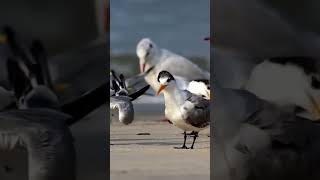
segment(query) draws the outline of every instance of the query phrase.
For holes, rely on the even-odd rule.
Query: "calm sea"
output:
[[[209,50],[209,43],[204,41],[203,39],[210,34],[210,0],[136,0],[110,0],[111,16],[111,32],[110,36],[111,50],[111,54],[135,53],[136,44],[141,38],[148,37],[150,38],[161,47],[169,49],[177,53],[187,56],[203,56],[209,58],[210,55]]]

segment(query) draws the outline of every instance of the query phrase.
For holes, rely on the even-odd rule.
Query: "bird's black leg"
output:
[[[173,147],[176,149],[188,149],[187,145],[186,147],[186,143],[187,135],[185,131],[184,132],[184,143],[182,147]]]
[[[194,136],[193,142],[191,147],[189,148],[192,149],[193,149],[194,144],[196,139],[198,136],[198,132],[193,132],[195,133]]]
[[[187,133],[188,137],[189,136],[195,135],[196,132],[194,131],[190,132],[192,133]]]

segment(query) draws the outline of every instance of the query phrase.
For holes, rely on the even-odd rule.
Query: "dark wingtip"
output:
[[[145,93],[150,87],[150,85],[148,85],[143,88],[134,93],[129,95],[129,97],[131,98],[131,102],[132,101],[136,99]]]
[[[118,85],[115,80],[112,80],[112,84],[113,88],[116,92],[120,90],[119,86]]]
[[[31,86],[29,80],[28,76],[25,73],[21,68],[19,64],[16,60],[12,58],[8,58],[6,66],[7,66],[7,69],[9,82],[11,85],[13,89],[14,93],[17,98],[21,98],[20,97],[26,89]]]
[[[125,78],[123,74],[120,74],[119,79],[120,77],[120,81],[122,88],[126,88],[125,82]]]

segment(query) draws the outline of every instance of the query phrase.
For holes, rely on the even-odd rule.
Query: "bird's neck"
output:
[[[175,83],[174,85],[170,86],[167,87],[164,91],[164,97],[166,102],[171,103],[172,103],[172,105],[178,106],[184,103],[183,102],[182,90],[179,89]]]
[[[146,65],[150,67],[146,67],[146,70],[151,67],[159,63],[160,59],[161,59],[160,57],[162,53],[161,54],[161,50],[155,49],[154,50],[151,55],[146,62]]]

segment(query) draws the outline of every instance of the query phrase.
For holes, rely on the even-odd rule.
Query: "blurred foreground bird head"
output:
[[[50,89],[45,86],[39,86],[32,89],[24,95],[19,98],[18,105],[19,109],[42,108],[57,109],[59,108],[59,102],[58,98]]]

